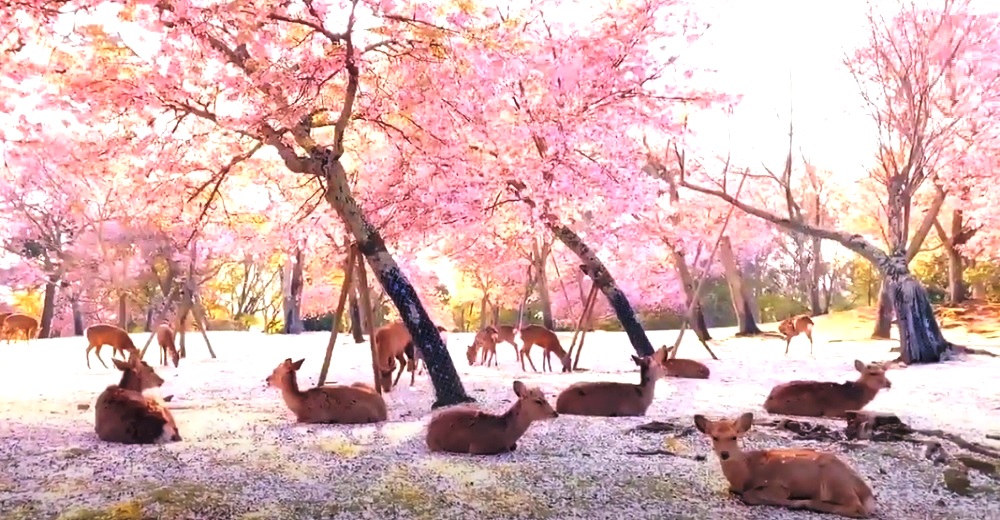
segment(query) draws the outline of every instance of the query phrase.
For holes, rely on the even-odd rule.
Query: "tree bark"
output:
[[[821,290],[820,285],[823,269],[821,242],[820,238],[811,237],[811,267],[809,275],[809,293],[810,311],[813,316],[824,314],[821,303],[820,294]]]
[[[720,259],[723,265],[728,285],[730,290],[731,298],[738,324],[737,336],[745,336],[761,334],[761,330],[757,326],[753,311],[752,297],[744,282],[742,274],[737,265],[729,236],[723,236],[720,242]]]
[[[40,321],[40,326],[38,334],[38,338],[48,338],[51,333],[51,327],[54,316],[55,299],[57,294],[58,282],[56,276],[50,276],[45,285],[42,313]]]
[[[711,339],[704,317],[700,300],[700,294],[695,294],[698,285],[690,271],[683,253],[672,245],[668,244],[672,260],[675,268],[681,281],[686,298],[685,303],[687,307],[691,308],[690,325],[693,330],[700,341],[705,342]],[[692,306],[692,301],[696,303]]]
[[[543,325],[550,330],[554,330],[554,324],[549,286],[547,276],[546,266],[551,249],[551,246],[547,244],[539,245],[537,237],[532,245],[532,257],[534,265],[535,282],[539,297],[539,302],[541,306]]]
[[[481,299],[480,306],[480,315],[479,330],[483,329],[487,324],[487,311],[489,304],[488,295],[484,293]]]
[[[413,287],[388,251],[381,235],[368,220],[352,193],[346,172],[338,157],[334,157],[332,149],[318,148],[312,151],[307,164],[298,166],[307,167],[306,171],[323,176],[327,180],[325,198],[337,213],[357,242],[358,249],[364,256],[374,274],[396,307],[416,346],[422,353],[437,399],[431,408],[475,401],[465,391],[450,355],[435,325],[426,311]],[[285,147],[278,151],[294,156],[294,152]],[[285,162],[297,160],[289,156]]]
[[[128,330],[127,301],[127,296],[124,291],[120,291],[118,297],[118,326],[124,330]]]
[[[582,240],[576,233],[550,215],[546,219],[547,225],[557,239],[578,256],[583,263],[580,267],[588,275],[607,298],[619,321],[629,338],[631,344],[636,352],[641,356],[653,356],[654,350],[642,326],[637,319],[633,309],[624,293],[618,288],[613,278],[598,257]]]
[[[949,236],[938,221],[934,221],[934,226],[943,245],[948,258],[949,275],[948,273],[949,284],[948,295],[950,304],[957,305],[965,301],[967,293],[964,281],[964,260],[958,247],[968,241],[975,234],[976,230],[964,228],[963,210],[954,210],[952,214],[950,236]]]
[[[351,333],[355,343],[362,343],[365,341],[364,336],[364,327],[362,315],[358,299],[358,297],[356,284],[351,284],[356,286],[351,287],[348,296],[348,307],[351,326]]]
[[[304,329],[301,317],[301,301],[303,285],[303,251],[301,247],[297,246],[290,262],[290,269],[287,270],[283,279],[286,285],[284,293],[284,303],[283,307],[284,321],[283,334],[300,334]]]
[[[871,336],[872,339],[890,339],[893,314],[892,298],[889,284],[887,282],[887,278],[883,276],[876,305],[874,330]]]
[[[70,295],[70,301],[73,325],[74,332],[74,336],[82,336],[84,333],[84,323],[79,301],[79,295],[74,292],[74,293]]]

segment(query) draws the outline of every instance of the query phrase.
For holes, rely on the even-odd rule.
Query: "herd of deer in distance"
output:
[[[557,418],[560,414],[608,417],[644,416],[653,399],[656,382],[663,377],[708,379],[710,372],[704,364],[688,359],[670,359],[670,348],[664,346],[648,357],[632,357],[640,372],[638,384],[605,381],[573,383],[558,394],[554,409],[542,391],[515,379],[512,386],[517,399],[503,415],[495,415],[463,404],[435,412],[426,429],[426,443],[430,451],[485,455],[512,452],[532,422]],[[702,415],[694,415],[695,428],[709,437],[731,491],[749,505],[769,505],[823,512],[854,518],[870,518],[877,502],[868,484],[849,465],[832,453],[803,449],[741,450],[739,439],[752,428],[753,414],[747,412],[734,419],[711,420]],[[91,349],[106,368],[99,351],[104,344],[113,347],[112,362],[123,373],[119,384],[106,387],[95,404],[95,432],[103,442],[147,444],[182,440],[176,422],[158,391],[164,380],[146,363],[126,331],[113,325],[99,324],[87,328],[87,365]],[[301,391],[296,376],[304,361],[287,359],[281,362],[266,379],[267,384],[280,390],[285,403],[299,423],[355,424],[386,422],[388,409],[381,393],[366,383],[320,386]],[[869,404],[880,390],[892,387],[885,373],[894,364],[854,361],[859,379],[842,383],[797,380],[774,386],[762,407],[769,413],[802,416],[840,418]],[[554,332],[540,325],[527,325],[516,334],[513,326],[487,326],[478,331],[466,354],[470,365],[497,366],[496,347],[501,341],[513,345],[523,371],[525,357],[537,373],[529,352],[535,344],[544,350],[542,369],[552,371],[551,355],[561,360],[564,372],[570,372],[570,359]],[[405,368],[411,372],[411,387],[422,358],[403,322],[395,322],[376,329],[374,336],[381,392],[392,392]],[[38,321],[29,315],[0,313],[0,338],[29,340],[37,335]],[[809,338],[811,354],[813,321],[806,315],[797,315],[780,322],[778,331],[786,340],[786,355],[792,338],[801,334]],[[175,368],[180,363],[172,328],[164,322],[155,331],[162,366],[170,358]]]

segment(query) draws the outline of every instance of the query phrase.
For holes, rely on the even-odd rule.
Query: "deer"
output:
[[[694,360],[678,358],[670,359],[670,355],[674,347],[669,347],[664,345],[654,353],[653,357],[659,363],[665,367],[665,376],[670,377],[701,379],[708,379],[710,374],[709,368],[702,363]]]
[[[107,324],[98,324],[88,327],[85,332],[85,335],[89,342],[86,352],[87,364],[88,369],[91,368],[89,357],[90,352],[93,350],[97,358],[105,368],[109,368],[100,356],[100,351],[103,345],[108,345],[113,348],[112,359],[113,361],[116,354],[121,354],[123,360],[126,358],[125,353],[128,352],[132,355],[139,357],[140,354],[134,343],[126,331],[116,326]]]
[[[599,382],[581,382],[575,383],[564,389],[558,396],[556,402],[556,411],[562,414],[610,417],[644,416],[654,397],[656,382],[666,374],[665,368],[652,357],[639,357],[632,355],[631,359],[639,367],[640,375],[639,384],[603,381]]]
[[[764,408],[768,413],[815,417],[845,417],[847,411],[859,410],[872,401],[881,389],[891,389],[891,383],[886,376],[886,369],[893,365],[874,363],[866,364],[856,359],[853,366],[861,374],[857,380],[841,383],[798,380],[777,385],[771,391],[764,403]]]
[[[415,378],[418,373],[422,373],[424,368],[426,368],[426,362],[420,349],[416,348],[414,343],[411,340],[404,348],[404,354],[407,360],[406,364],[411,374],[411,379],[410,386],[414,386]],[[442,341],[447,347],[447,331],[443,326],[435,326],[441,336]]]
[[[810,316],[806,314],[802,314],[787,318],[780,323],[778,327],[778,331],[786,340],[786,345],[785,356],[789,353],[790,340],[800,334],[805,334],[810,343],[810,355],[813,355],[813,344],[812,331],[814,323]]]
[[[748,505],[767,505],[821,512],[854,518],[870,518],[876,507],[876,500],[868,484],[847,464],[833,454],[809,449],[781,449],[742,451],[738,440],[751,429],[753,413],[744,413],[735,420],[712,421],[701,415],[693,416],[696,428],[711,439],[713,450],[720,461],[722,472],[729,483],[731,492],[738,495]]]
[[[6,318],[12,314],[11,312],[2,312],[0,315],[0,339],[6,338],[7,336],[4,324]]]
[[[519,357],[520,348],[516,341],[515,327],[510,325],[500,325],[495,327],[497,330],[497,338],[496,343],[506,342],[513,346],[515,350],[515,356]]]
[[[395,387],[406,368],[412,364],[412,369],[416,370],[417,362],[423,360],[422,353],[414,346],[412,337],[403,322],[395,322],[382,326],[374,332],[374,339],[378,362],[382,391],[388,393]],[[399,369],[394,381],[392,375],[396,368],[398,361]],[[444,327],[436,326],[438,332],[445,332]],[[411,379],[411,387],[414,381],[414,375]]]
[[[530,356],[530,352],[533,345],[538,345],[543,349],[544,355],[542,363],[544,372],[547,361],[549,371],[552,371],[551,360],[551,355],[555,354],[560,360],[563,366],[563,373],[572,371],[569,355],[561,346],[558,336],[552,331],[543,326],[537,325],[528,325],[521,329],[521,338],[523,345],[519,353],[522,369],[526,371],[524,363],[525,357],[534,371],[538,372]]]
[[[124,373],[118,385],[109,385],[98,397],[95,407],[95,430],[99,439],[106,442],[130,444],[149,444],[182,441],[173,416],[157,393],[164,380],[154,372],[153,368],[133,354],[127,361],[112,358],[113,364]]]
[[[3,321],[2,326],[7,342],[10,343],[12,338],[16,339],[19,333],[23,333],[26,341],[37,338],[39,330],[39,325],[38,320],[31,316],[19,313],[10,313]]]
[[[175,345],[175,333],[168,323],[163,323],[158,326],[156,330],[156,338],[160,348],[160,360],[161,366],[167,366],[167,360],[168,354],[175,368],[178,368],[180,356]]]
[[[492,326],[486,326],[476,333],[473,343],[467,348],[467,356],[470,366],[475,364],[477,356],[481,351],[481,358],[480,363],[489,366],[489,361],[492,361],[494,366],[496,366],[496,345],[498,337],[498,330]]]
[[[426,438],[426,444],[431,452],[447,452],[480,455],[490,455],[515,451],[519,440],[533,422],[556,418],[559,414],[552,408],[542,391],[536,387],[529,387],[519,380],[513,382],[513,390],[518,399],[504,415],[497,415],[485,412],[466,406],[458,406],[438,412],[429,422]]]
[[[363,383],[355,383],[351,385],[335,385],[314,387],[304,391],[300,390],[297,381],[297,372],[305,362],[304,358],[294,362],[289,358],[285,358],[265,380],[267,386],[279,389],[287,407],[291,410],[298,423],[340,424],[361,424],[382,422],[387,419],[387,408],[384,400],[372,387]]]

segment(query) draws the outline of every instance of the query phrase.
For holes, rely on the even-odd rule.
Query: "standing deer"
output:
[[[515,394],[518,398],[509,410],[503,415],[495,415],[466,406],[453,407],[437,413],[431,420],[427,428],[426,442],[430,451],[489,455],[514,451],[517,447],[516,442],[526,431],[532,422],[558,417],[558,413],[553,410],[540,389],[526,386],[520,381],[514,381],[513,388]]]
[[[160,350],[160,361],[162,366],[167,366],[167,361],[168,355],[173,363],[174,367],[178,367],[180,358],[179,353],[175,345],[175,335],[174,331],[169,324],[163,323],[156,328],[156,337]]]
[[[17,313],[11,313],[3,320],[3,329],[7,342],[10,343],[12,338],[16,339],[22,332],[26,342],[37,337],[39,330],[39,325],[38,320],[25,314]]]
[[[780,323],[778,327],[779,333],[783,335],[786,340],[786,348],[785,355],[789,353],[790,340],[800,334],[805,334],[810,343],[810,355],[813,355],[813,344],[812,331],[814,323],[810,316],[805,314],[801,314],[787,318]]]
[[[856,359],[853,366],[861,374],[857,380],[840,383],[799,380],[777,385],[772,389],[763,406],[768,413],[817,417],[844,417],[847,411],[859,410],[872,401],[880,390],[891,388],[891,382],[886,378],[885,370],[893,365],[876,363],[866,364]]]
[[[496,327],[498,333],[496,343],[506,342],[514,347],[515,351],[515,357],[519,358],[520,347],[517,345],[516,338],[515,327],[510,325],[501,325]]]
[[[4,323],[6,318],[12,314],[11,312],[4,312],[0,314],[0,340],[7,338],[7,335]],[[9,339],[8,342],[9,344]]]
[[[742,451],[738,439],[751,429],[753,418],[752,413],[744,413],[738,419],[713,421],[701,415],[694,415],[695,428],[712,439],[713,451],[717,454],[724,475],[730,485],[730,492],[739,495],[747,505],[769,505],[797,509],[803,509],[855,518],[870,518],[876,507],[876,501],[868,484],[848,465],[833,454],[806,449],[782,449]]]
[[[401,321],[382,326],[374,332],[374,338],[382,391],[388,393],[396,386],[403,372],[412,364],[413,370],[416,370],[418,362],[423,360],[422,353],[415,346],[408,330]],[[399,371],[393,381],[392,375],[398,364]],[[437,326],[438,332],[447,332],[443,327]],[[411,379],[411,387],[414,381],[415,374]]]
[[[551,355],[555,354],[561,362],[563,367],[563,373],[572,371],[569,355],[561,346],[558,336],[552,331],[540,325],[529,325],[521,329],[521,338],[523,345],[519,355],[523,371],[527,371],[524,364],[525,357],[534,371],[538,372],[530,356],[530,352],[533,345],[541,346],[544,355],[542,363],[544,372],[547,362],[549,371],[552,371]]]
[[[498,337],[498,332],[496,328],[492,326],[486,326],[477,333],[472,344],[467,348],[467,356],[470,366],[475,364],[476,360],[481,351],[481,358],[480,363],[489,366],[489,361],[493,362],[495,367],[496,345]]]
[[[320,386],[301,391],[298,386],[296,373],[304,362],[304,358],[294,362],[289,358],[285,358],[266,379],[266,384],[279,389],[286,404],[296,417],[297,422],[308,423],[360,424],[381,422],[387,420],[387,409],[383,398],[369,385],[362,383],[355,383],[349,386],[340,385]]]
[[[114,365],[124,373],[119,384],[108,386],[98,398],[95,407],[95,430],[99,439],[108,442],[131,444],[147,444],[178,441],[182,440],[173,417],[162,401],[152,392],[158,389],[164,382],[148,364],[133,355],[126,361],[112,359]],[[145,395],[148,391],[151,395]]]
[[[617,382],[580,382],[570,385],[557,396],[556,411],[563,414],[613,417],[630,416],[643,416],[653,400],[656,382],[665,375],[665,368],[650,357],[637,357],[633,355],[632,360],[640,368],[640,384],[633,384]]]
[[[122,359],[126,359],[125,353],[129,352],[131,356],[140,357],[139,351],[126,331],[113,325],[103,324],[98,324],[88,327],[85,332],[85,335],[89,343],[86,351],[87,367],[90,368],[89,353],[93,350],[97,358],[105,368],[109,368],[100,356],[100,351],[103,345],[109,345],[113,348],[112,359],[114,360],[116,354],[121,354]]]

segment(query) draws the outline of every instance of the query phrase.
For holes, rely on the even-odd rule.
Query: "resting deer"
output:
[[[656,382],[665,375],[665,368],[651,357],[641,357],[632,356],[632,360],[638,365],[640,373],[640,384],[632,384],[616,382],[580,382],[572,384],[559,394],[556,401],[556,411],[562,414],[611,417],[632,416],[643,416],[653,400]]]
[[[12,339],[17,339],[20,334],[23,333],[25,341],[29,341],[37,337],[39,330],[39,325],[38,320],[25,314],[17,313],[11,313],[2,321],[2,326],[7,342],[10,343]]]
[[[108,386],[98,397],[95,408],[95,430],[98,438],[104,441],[129,444],[149,444],[182,440],[173,417],[156,393],[164,381],[148,364],[133,355],[126,361],[112,359],[114,365],[124,373],[119,384]]]
[[[514,451],[517,447],[516,442],[526,431],[532,422],[558,417],[558,413],[553,410],[540,389],[526,386],[520,381],[514,381],[513,389],[518,399],[504,415],[495,415],[465,406],[458,406],[438,412],[431,420],[428,426],[426,441],[429,450],[433,452],[446,452],[488,455]]]
[[[480,364],[488,366],[491,360],[496,367],[496,345],[498,336],[498,332],[496,328],[492,326],[487,326],[477,332],[472,344],[467,348],[467,356],[470,366],[475,364],[477,358],[481,352]]]
[[[666,376],[671,377],[703,379],[709,378],[710,372],[709,368],[705,365],[695,360],[678,358],[670,359],[670,355],[674,347],[669,347],[664,345],[654,353],[653,358],[664,367]]]
[[[547,362],[549,371],[552,371],[551,355],[555,354],[561,362],[563,367],[562,372],[568,372],[572,370],[569,355],[561,346],[558,336],[552,331],[540,325],[528,325],[521,329],[521,339],[523,343],[519,356],[523,370],[527,371],[524,364],[525,357],[534,371],[538,371],[529,355],[533,345],[538,345],[543,349],[544,355],[542,363],[544,372]]]
[[[90,326],[86,329],[85,334],[89,342],[86,352],[87,365],[90,369],[89,353],[94,350],[97,358],[106,369],[108,367],[100,356],[100,351],[103,345],[110,345],[113,349],[112,359],[114,360],[116,354],[121,354],[122,358],[126,359],[126,351],[132,356],[140,357],[139,351],[126,331],[116,326],[105,324],[99,324]]]
[[[800,334],[805,334],[810,343],[810,355],[813,355],[813,344],[812,331],[814,323],[809,315],[803,314],[790,317],[782,321],[778,327],[778,331],[786,338],[786,348],[785,355],[789,353],[790,340]]]
[[[168,354],[175,368],[178,367],[180,357],[177,349],[175,345],[175,334],[172,328],[165,323],[158,326],[156,332],[156,338],[160,348],[160,361],[162,366],[167,366]]]
[[[859,410],[872,401],[880,390],[891,388],[891,382],[886,378],[885,369],[891,366],[877,363],[865,364],[856,359],[853,366],[861,374],[857,380],[840,383],[797,380],[775,386],[771,391],[764,404],[764,409],[770,413],[802,416],[823,417],[843,417],[848,410]]]
[[[297,422],[308,423],[360,424],[381,422],[387,420],[387,408],[382,396],[376,393],[372,387],[363,383],[355,383],[349,386],[337,385],[315,387],[301,392],[298,386],[296,373],[304,362],[304,358],[294,362],[289,358],[285,358],[266,379],[266,384],[279,389],[286,404],[296,417]]]
[[[4,339],[8,337],[6,330],[5,324],[4,323],[7,317],[11,315],[11,312],[4,312],[0,314],[0,340]],[[9,344],[9,339],[8,342]]]
[[[752,413],[744,413],[738,419],[713,421],[701,415],[694,415],[695,427],[712,440],[713,450],[718,455],[723,473],[730,485],[730,492],[738,494],[747,505],[768,505],[828,513],[855,518],[869,518],[876,508],[876,501],[869,486],[851,467],[833,454],[806,449],[783,449],[742,451],[738,439],[751,429],[753,418]]]

